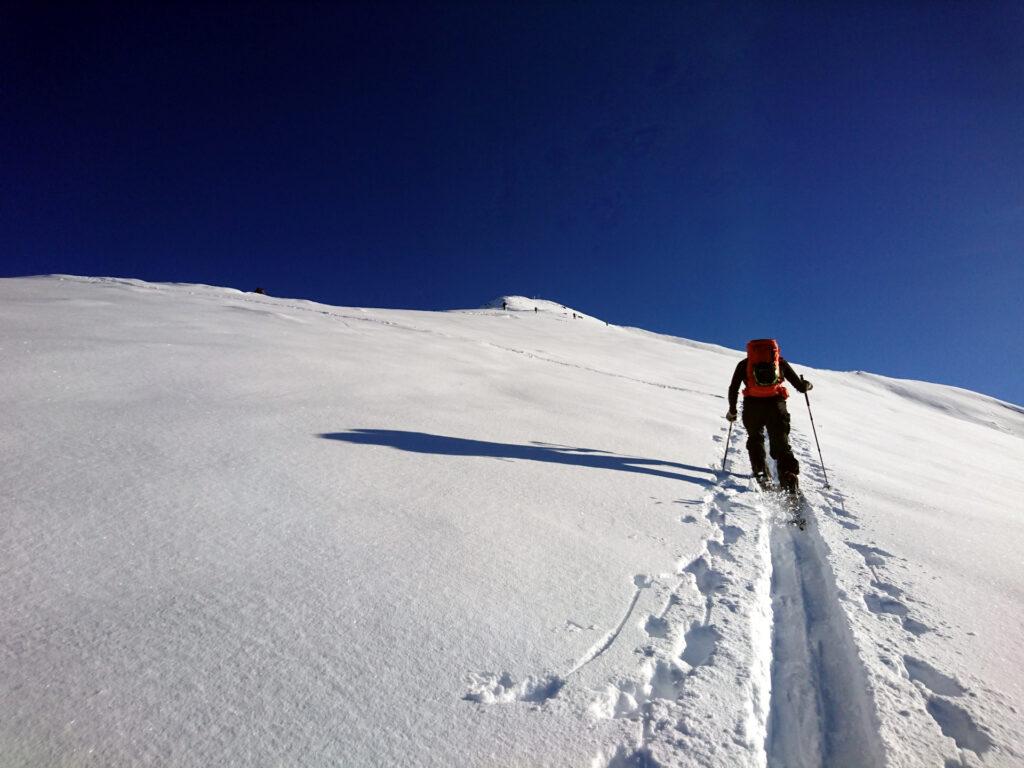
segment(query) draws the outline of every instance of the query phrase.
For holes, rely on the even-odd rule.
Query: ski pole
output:
[[[825,481],[824,487],[827,489],[830,488],[819,442],[809,400],[809,396],[805,388],[804,392],[814,436]],[[804,383],[804,377],[801,375],[801,382]]]
[[[727,438],[726,442],[725,453],[723,460],[722,471],[724,473],[726,469],[726,464],[730,446],[731,431],[734,423],[730,420]]]

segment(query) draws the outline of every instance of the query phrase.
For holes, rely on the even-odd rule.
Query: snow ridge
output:
[[[599,322],[604,322],[557,302],[543,299],[531,298],[518,295],[506,295],[498,297],[485,305],[484,309],[496,309],[508,312],[519,312],[544,313],[579,320],[585,320]]]

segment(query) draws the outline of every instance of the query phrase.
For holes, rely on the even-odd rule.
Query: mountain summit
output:
[[[483,309],[503,309],[513,312],[542,312],[574,319],[585,319],[605,323],[602,321],[554,301],[526,297],[515,295],[509,295],[499,297],[485,305]]]

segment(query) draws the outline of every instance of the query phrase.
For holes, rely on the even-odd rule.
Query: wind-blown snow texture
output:
[[[733,431],[729,473],[718,473],[726,440],[724,391],[740,352],[611,325],[553,303],[508,296],[509,308],[440,313],[342,308],[202,286],[54,276],[0,281],[0,502],[0,763],[5,766],[223,765],[354,766],[1023,766],[1024,517],[1024,411],[961,389],[795,366],[816,384],[812,402],[832,487],[825,490],[802,396],[789,401],[811,519],[806,532],[786,525],[776,502],[750,487],[741,426]]]

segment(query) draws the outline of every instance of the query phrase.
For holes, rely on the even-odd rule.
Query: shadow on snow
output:
[[[682,480],[706,486],[712,485],[714,481],[708,477],[698,477],[671,471],[662,467],[713,476],[712,471],[707,468],[660,460],[621,456],[597,450],[533,442],[527,445],[500,443],[397,430],[355,429],[347,432],[321,433],[321,438],[358,444],[387,446],[410,452],[440,455],[489,457],[508,460],[526,460],[564,464],[645,474],[676,480]]]

